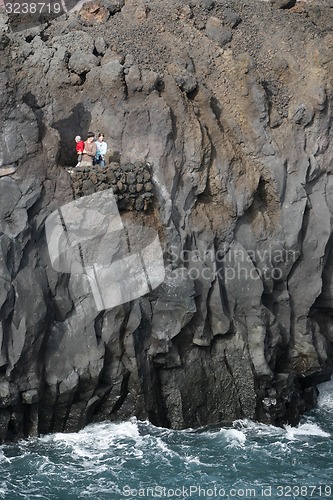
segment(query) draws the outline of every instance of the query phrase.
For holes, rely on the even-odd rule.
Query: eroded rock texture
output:
[[[1,126],[0,156],[3,168],[17,167],[12,175],[0,177],[0,348],[0,441],[55,431],[76,431],[88,422],[106,419],[149,418],[154,424],[179,428],[215,424],[245,417],[275,424],[296,423],[300,414],[315,403],[315,384],[330,376],[332,367],[333,261],[331,230],[333,221],[332,128],[332,8],[327,2],[281,2],[198,0],[104,2],[100,0],[84,6],[81,13],[66,15],[50,22],[12,32],[11,21],[1,14]],[[97,312],[85,274],[58,274],[50,264],[44,229],[45,218],[55,210],[73,199],[73,180],[64,167],[76,163],[74,136],[103,130],[110,148],[110,162],[116,152],[121,164],[150,163],[154,201],[146,212],[127,210],[122,217],[157,230],[162,242],[167,273],[164,283],[149,295],[107,311]]]

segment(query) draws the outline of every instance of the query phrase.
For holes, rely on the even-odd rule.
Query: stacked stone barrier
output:
[[[124,211],[132,210],[139,211],[147,211],[153,200],[153,189],[152,176],[149,163],[140,163],[120,165],[119,163],[112,163],[105,167],[96,166],[89,168],[80,168],[70,169],[74,194],[75,198],[77,198],[108,189],[112,189],[117,201],[119,210]]]

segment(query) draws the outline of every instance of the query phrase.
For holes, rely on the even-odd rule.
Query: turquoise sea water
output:
[[[173,431],[155,427],[147,422],[139,422],[134,419],[127,422],[90,425],[77,434],[56,434],[0,447],[0,498],[13,499],[105,499],[168,498],[179,499],[226,498],[279,498],[288,499],[299,498],[314,499],[333,498],[333,383],[321,385],[319,407],[305,417],[297,428],[286,427],[282,429],[243,420],[235,422],[232,428]]]

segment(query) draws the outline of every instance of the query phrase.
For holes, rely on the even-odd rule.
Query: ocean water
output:
[[[0,498],[11,499],[91,499],[95,500],[106,499],[167,498],[180,499],[225,498],[279,498],[288,499],[299,498],[314,499],[333,498],[333,382],[328,382],[320,387],[319,407],[303,418],[299,426],[295,428],[287,426],[282,429],[245,420],[238,420],[229,428],[174,431],[155,427],[149,423],[132,420],[121,423],[106,423],[90,425],[77,434],[55,434],[0,447]]]

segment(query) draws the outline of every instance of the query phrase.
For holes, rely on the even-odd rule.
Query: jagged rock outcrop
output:
[[[222,423],[245,417],[276,424],[297,423],[300,414],[315,404],[317,383],[329,377],[332,370],[332,275],[333,178],[332,173],[332,26],[333,10],[328,2],[241,2],[168,0],[112,2],[100,0],[84,6],[81,14],[72,13],[26,29],[1,13],[1,124],[0,160],[6,174],[0,177],[0,441],[48,432],[77,430],[88,422],[131,417],[148,418],[155,424],[180,428]],[[91,129],[104,132],[110,149],[118,154],[121,166],[150,163],[153,199],[148,211],[125,210],[123,220],[158,230],[164,253],[166,276],[163,284],[144,297],[102,312],[96,308],[86,275],[59,273],[51,267],[44,227],[45,220],[52,212],[73,200],[73,180],[65,167],[76,163],[74,135],[85,135]]]

